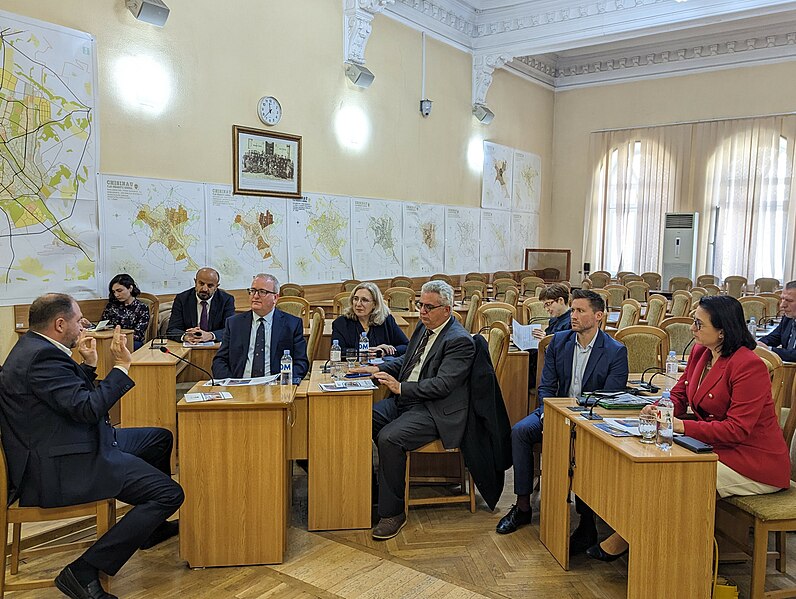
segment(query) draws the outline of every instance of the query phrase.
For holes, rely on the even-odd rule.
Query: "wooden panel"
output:
[[[83,317],[94,323],[99,321],[102,313],[108,301],[107,297],[98,299],[80,300],[76,301],[80,307]],[[27,330],[29,323],[29,314],[30,304],[22,304],[13,306],[15,328],[18,330],[22,329]]]
[[[294,419],[291,434],[291,445],[290,458],[294,460],[304,459],[308,459],[308,444],[309,420],[308,399],[306,395],[300,397],[297,393],[294,403]]]
[[[529,361],[528,352],[520,350],[509,350],[507,361],[500,384],[502,394],[510,422],[512,426],[517,422],[529,414],[529,394],[528,389]]]
[[[540,528],[540,540],[564,569],[569,570],[569,551],[570,505],[567,501],[569,494],[569,480],[568,475],[570,424],[566,415],[562,412],[550,409],[545,411],[544,436],[544,466],[542,470]]]
[[[186,357],[192,362],[212,373],[212,362],[221,343],[219,343],[213,346],[197,347],[190,348],[190,354]],[[188,382],[205,381],[209,379],[208,374],[204,373],[199,369],[193,366],[187,365],[177,378],[177,382]]]
[[[262,410],[238,408],[226,410],[180,411],[180,480],[187,498],[180,511],[180,555],[192,567],[222,566],[282,563],[286,545],[289,476],[288,467],[287,410]]]
[[[326,377],[315,370],[311,376],[309,396],[309,460],[310,464],[308,486],[308,530],[327,530],[371,528],[371,479],[372,471],[371,458],[372,398],[370,392],[342,393],[320,393],[317,384]]]

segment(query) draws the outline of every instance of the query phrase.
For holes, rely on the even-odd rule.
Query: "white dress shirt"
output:
[[[260,318],[262,318],[252,311],[252,326],[250,336],[249,346],[246,364],[243,374],[243,378],[251,378],[256,336]],[[272,309],[269,313],[262,317],[264,319],[265,335],[265,345],[264,356],[265,360],[264,369],[264,376],[270,375],[270,352],[272,325],[274,310]]]

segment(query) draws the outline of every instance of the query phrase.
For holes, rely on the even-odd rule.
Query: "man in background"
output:
[[[780,302],[780,309],[783,314],[782,320],[775,330],[758,340],[759,345],[769,348],[778,355],[783,361],[796,362],[796,319],[796,285],[796,281],[791,281],[786,284],[782,292]]]
[[[194,279],[195,287],[177,294],[174,299],[167,330],[167,334],[172,338],[180,338],[187,343],[196,343],[220,340],[227,319],[235,314],[234,297],[219,288],[220,275],[214,268],[204,267],[198,270]]]

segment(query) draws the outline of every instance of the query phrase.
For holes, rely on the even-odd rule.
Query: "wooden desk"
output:
[[[569,569],[570,506],[567,502],[569,485],[570,431],[575,428],[573,491],[631,544],[628,562],[628,598],[669,597],[709,598],[711,593],[711,576],[715,504],[716,454],[696,454],[675,445],[670,452],[662,452],[653,445],[643,445],[635,438],[615,438],[595,428],[592,423],[580,420],[566,408],[574,404],[573,399],[548,399],[545,403],[544,459],[539,538],[565,570]]]
[[[308,454],[310,464],[308,478],[308,530],[366,529],[371,527],[372,427],[372,392],[364,391],[337,393],[325,393],[320,390],[319,382],[329,382],[328,375],[321,374],[318,368],[313,368],[310,377],[308,393]]]
[[[177,402],[175,385],[178,374],[186,367],[185,363],[177,359],[175,355],[186,358],[192,349],[182,347],[180,342],[168,341],[167,346],[174,355],[162,353],[158,348],[150,349],[149,343],[133,353],[133,360],[129,374],[136,384],[132,389],[121,398],[121,423],[123,427],[155,426],[165,428],[171,431],[176,442],[177,437],[176,416],[175,406]],[[176,453],[172,451],[171,466],[173,474],[176,470]]]
[[[233,399],[187,404],[183,398],[177,405],[181,434],[179,439],[180,467],[180,482],[185,491],[186,499],[180,510],[180,555],[191,567],[236,566],[283,563],[286,548],[290,503],[290,461],[289,456],[291,408],[296,386],[202,387],[198,383],[190,392],[227,390],[232,393]]]
[[[326,318],[324,322],[324,330],[317,349],[315,358],[326,360],[329,356],[329,353],[331,348],[332,324],[335,318]],[[414,329],[410,327],[409,323],[401,315],[405,313],[397,313],[393,312],[392,314],[397,324],[408,338]],[[304,328],[304,337],[308,340],[310,331],[310,328]],[[313,357],[308,356],[311,362]]]

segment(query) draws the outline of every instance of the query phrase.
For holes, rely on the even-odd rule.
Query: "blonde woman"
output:
[[[399,356],[405,353],[408,342],[408,338],[398,326],[390,312],[377,285],[371,282],[362,282],[355,287],[351,293],[349,306],[345,308],[342,315],[334,320],[332,327],[332,339],[338,341],[344,354],[347,349],[357,349],[360,336],[363,332],[367,333],[371,350],[380,350],[385,356]]]

